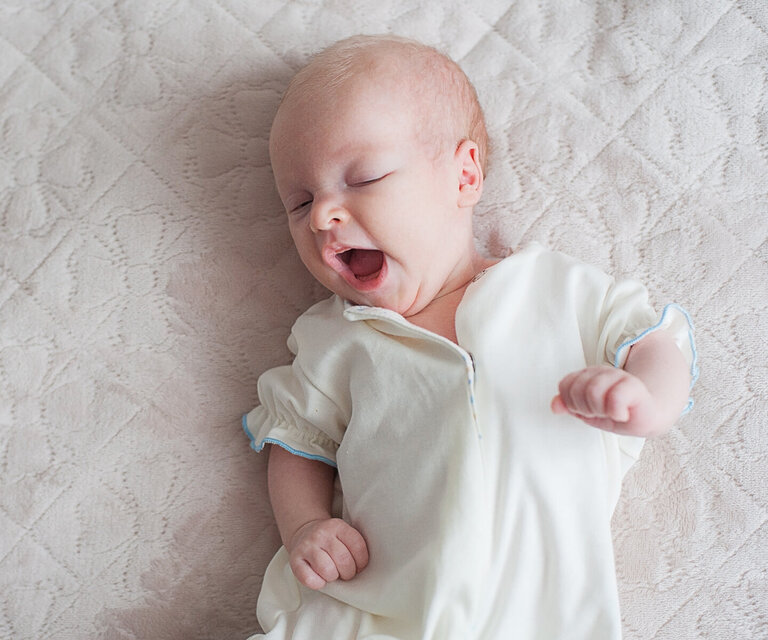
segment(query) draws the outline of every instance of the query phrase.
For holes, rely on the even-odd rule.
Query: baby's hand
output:
[[[637,377],[621,369],[609,366],[593,366],[567,375],[559,384],[559,393],[552,401],[551,406],[553,413],[568,413],[595,427],[622,434],[637,435],[644,435],[645,426],[651,421],[654,409],[654,400],[644,383]]]
[[[368,551],[366,543],[361,533],[342,519],[333,518],[329,519],[310,521],[297,530],[291,538],[289,551],[291,568],[298,581],[310,589],[319,589],[338,579],[350,580],[368,565]]]

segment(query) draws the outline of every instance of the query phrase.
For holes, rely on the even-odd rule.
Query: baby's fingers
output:
[[[630,375],[626,375],[608,389],[605,395],[605,411],[606,415],[616,422],[625,423],[629,421],[631,416],[631,410],[643,397],[647,393],[643,384],[638,378]]]
[[[329,555],[324,550],[318,550],[310,557],[303,557],[291,559],[291,568],[297,580],[302,584],[311,589],[317,590],[323,588],[327,583],[338,579],[339,574],[335,564]]]
[[[326,521],[309,523],[299,534],[300,540],[291,553],[291,567],[297,579],[308,588],[319,589],[338,579],[349,580],[366,567],[368,563],[367,545],[361,534],[347,523],[339,519],[331,519]]]
[[[364,569],[367,565],[369,561],[368,549],[365,540],[360,532],[352,526],[346,526],[337,533],[338,539],[343,545],[352,560],[354,570],[349,578],[342,575],[342,579],[349,579]]]
[[[551,410],[556,414],[560,414],[569,413],[568,409],[560,395],[556,395],[551,402]]]
[[[606,402],[610,391],[625,375],[623,371],[608,367],[591,367],[568,375],[559,383],[560,401],[553,401],[553,409],[556,413],[563,408],[573,414],[583,417],[606,417],[618,421],[628,419],[628,414],[617,405],[609,409]]]

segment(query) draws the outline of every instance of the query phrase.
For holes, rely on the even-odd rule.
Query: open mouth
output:
[[[384,265],[384,255],[380,250],[358,249],[353,248],[336,254],[337,259],[344,263],[349,269],[357,281],[362,282],[368,282],[376,279],[381,272]]]

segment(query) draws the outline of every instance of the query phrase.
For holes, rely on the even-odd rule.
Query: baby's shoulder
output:
[[[608,276],[601,268],[564,252],[549,248],[537,242],[532,242],[517,249],[493,267],[499,279],[508,282],[512,281],[529,286],[535,283],[546,288],[539,290],[551,292],[558,289],[558,285],[580,283],[592,280],[602,284]]]
[[[311,344],[337,340],[339,335],[343,334],[347,324],[343,315],[345,304],[339,296],[334,295],[314,304],[297,318],[291,330],[291,337],[294,342],[298,341],[304,344]]]
[[[292,352],[307,361],[334,361],[347,358],[351,349],[366,340],[367,328],[364,323],[350,322],[344,313],[349,304],[336,294],[313,305],[298,318],[293,325],[288,345]]]
[[[337,295],[333,295],[316,303],[311,306],[297,318],[295,325],[306,324],[331,324],[342,321],[345,304],[343,300]]]

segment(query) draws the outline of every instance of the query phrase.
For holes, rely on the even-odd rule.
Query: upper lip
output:
[[[322,256],[323,260],[326,264],[337,272],[342,273],[349,269],[348,264],[338,257],[341,254],[354,249],[369,250],[376,250],[369,247],[347,245],[337,242],[331,242],[324,245],[322,249]]]
[[[338,257],[338,255],[353,248],[353,247],[341,244],[341,243],[334,242],[323,245],[322,252],[322,256],[323,260],[326,264],[337,272],[341,272],[346,265]]]

